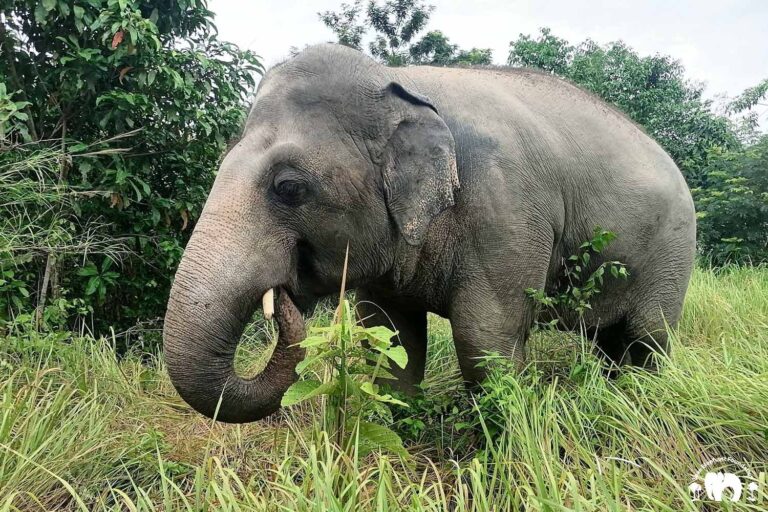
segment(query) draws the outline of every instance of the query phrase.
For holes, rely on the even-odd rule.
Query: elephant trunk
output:
[[[224,422],[239,423],[259,420],[277,411],[283,394],[296,379],[295,366],[304,358],[304,350],[296,345],[306,336],[303,317],[284,288],[279,288],[275,315],[279,330],[278,341],[270,360],[262,372],[251,378],[243,378],[235,373],[234,362],[236,348],[243,331],[263,296],[271,289],[287,282],[287,271],[278,263],[271,266],[259,262],[284,262],[290,258],[264,256],[252,258],[241,244],[231,243],[229,248],[218,245],[213,252],[209,243],[211,231],[221,233],[221,227],[201,224],[195,230],[178,270],[170,296],[164,327],[164,355],[169,374],[175,387],[184,400],[200,413]]]

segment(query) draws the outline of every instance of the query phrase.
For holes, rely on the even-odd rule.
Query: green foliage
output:
[[[381,6],[374,1],[369,2],[367,12],[367,21],[375,33],[374,40],[369,45],[370,54],[390,66],[402,66],[409,63],[407,47],[417,34],[424,29],[434,8],[433,6],[428,6],[419,0],[386,0]]]
[[[430,31],[419,41],[411,46],[409,50],[411,63],[422,65],[444,66],[459,65],[490,65],[492,61],[492,50],[473,48],[469,50],[460,50],[458,45],[450,43],[449,38],[440,31]]]
[[[414,39],[425,28],[435,7],[416,0],[386,0],[381,4],[374,0],[370,0],[364,10],[362,0],[357,0],[352,4],[342,3],[338,12],[326,11],[318,14],[321,21],[334,32],[339,43],[362,51],[362,41],[369,28],[374,32],[373,39],[368,46],[370,54],[379,61],[389,66],[404,66],[409,64],[442,66],[455,65],[475,65],[490,64],[492,59],[492,49],[480,49],[462,50],[456,45],[450,43],[448,38],[440,31],[429,31],[419,42]]]
[[[589,39],[577,45],[571,45],[565,40],[555,36],[545,27],[537,38],[521,34],[517,40],[510,42],[509,65],[536,67],[565,77],[613,104],[639,124],[661,144],[677,163],[691,186],[697,186],[701,179],[701,169],[706,165],[710,149],[716,147],[727,149],[738,147],[738,141],[728,120],[711,112],[711,101],[702,99],[703,85],[686,80],[683,66],[671,57],[662,55],[642,56],[621,41],[602,46]]]
[[[755,86],[748,88],[730,102],[729,103],[726,108],[729,113],[739,113],[748,110],[757,105],[760,101],[768,96],[768,77]]]
[[[18,95],[18,91],[14,92],[9,92],[5,83],[0,82],[0,149],[5,145],[6,141],[17,138],[26,141],[30,141],[30,135],[28,130],[27,123],[29,116],[26,111],[31,104],[29,101],[17,101],[13,98]]]
[[[526,294],[534,300],[538,307],[548,309],[557,316],[564,311],[577,313],[579,320],[587,310],[592,309],[590,301],[601,292],[606,270],[612,277],[625,279],[630,276],[625,264],[618,261],[603,261],[595,268],[596,257],[616,238],[617,234],[595,227],[593,239],[580,244],[578,253],[568,257],[564,262],[554,295],[548,295],[545,291],[532,288],[526,289]],[[552,326],[558,322],[562,323],[564,318],[555,318],[552,322]],[[585,274],[590,268],[594,268],[587,277]],[[567,328],[575,328],[571,325],[566,325]]]
[[[91,275],[83,274],[80,270],[103,265],[101,257],[57,261],[59,274],[72,293],[91,302],[98,316],[97,328],[112,324],[126,326],[140,319],[153,319],[163,314],[170,282],[184,245],[212,183],[219,158],[229,140],[239,135],[245,113],[245,99],[254,86],[254,74],[262,71],[256,56],[217,39],[212,15],[204,0],[159,3],[136,0],[20,0],[1,7],[3,23],[0,38],[4,51],[0,61],[0,118],[9,120],[0,135],[7,154],[25,151],[20,142],[54,139],[63,153],[57,181],[79,193],[75,198],[80,217],[99,220],[107,236],[122,240],[129,252],[111,271],[120,275],[95,285]],[[25,269],[37,276],[43,274],[46,258],[25,262]],[[74,234],[83,235],[82,228],[73,228]]]
[[[517,40],[510,42],[510,51],[507,63],[511,66],[522,66],[540,69],[563,76],[567,75],[572,59],[574,48],[567,41],[552,34],[550,29],[545,27],[540,30],[540,36],[534,40],[530,35],[520,34]]]
[[[749,262],[758,263],[768,261],[768,172],[768,136],[763,136],[758,143],[736,151],[713,150],[703,174],[705,178],[705,185],[692,189],[697,209],[700,251],[718,266],[730,262]]]
[[[124,241],[109,235],[103,223],[82,214],[79,198],[91,192],[70,187],[59,179],[62,166],[79,157],[66,154],[59,148],[47,148],[43,145],[29,144],[0,153],[0,260],[0,271],[4,277],[0,286],[0,330],[10,322],[22,322],[41,300],[36,295],[39,280],[47,278],[51,289],[50,300],[38,312],[40,327],[61,328],[75,316],[89,313],[92,308],[79,297],[67,298],[73,279],[79,279],[75,272],[60,272],[56,261],[73,263],[76,257],[82,258],[86,254],[117,259],[127,252]]]
[[[403,369],[407,364],[407,353],[401,345],[393,345],[392,338],[398,334],[382,326],[366,328],[357,324],[348,300],[342,300],[332,325],[325,327],[313,327],[310,336],[299,344],[308,351],[308,356],[295,368],[300,378],[284,394],[281,405],[292,406],[319,396],[328,397],[325,405],[323,432],[336,442],[337,446],[351,455],[364,456],[374,450],[387,450],[400,455],[406,455],[398,434],[387,427],[371,421],[375,418],[384,418],[391,422],[391,413],[385,405],[389,404],[407,407],[405,403],[382,391],[375,380],[389,377],[390,361]],[[317,379],[318,367],[321,376]]]
[[[317,15],[323,23],[325,25],[335,33],[338,39],[338,43],[358,50],[362,50],[362,38],[366,31],[365,26],[359,23],[358,18],[362,10],[362,0],[356,0],[354,4],[341,3],[340,12],[326,11]]]
[[[120,273],[110,270],[114,261],[107,257],[102,260],[102,264],[98,268],[92,261],[78,270],[77,275],[88,278],[85,289],[86,296],[96,294],[98,298],[99,302],[103,302],[105,298],[108,287],[113,287],[117,282]]]

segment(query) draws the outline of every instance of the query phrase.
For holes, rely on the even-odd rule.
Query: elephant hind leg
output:
[[[641,314],[629,314],[617,322],[608,326],[590,330],[589,335],[595,342],[595,352],[613,367],[609,371],[610,375],[614,375],[619,366],[631,365],[653,370],[656,365],[652,354],[667,354],[669,350],[668,332],[660,312],[655,315]]]
[[[623,317],[621,320],[613,324],[606,326],[588,330],[589,339],[594,340],[594,346],[596,354],[610,364],[617,366],[628,363],[627,340],[627,332],[626,321]]]
[[[663,312],[657,307],[655,311],[643,311],[630,315],[627,324],[627,351],[633,365],[652,370],[657,366],[653,356],[655,354],[666,355],[670,351],[668,330]],[[670,322],[676,323],[677,318],[669,319]]]

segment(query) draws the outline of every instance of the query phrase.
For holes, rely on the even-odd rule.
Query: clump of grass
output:
[[[744,462],[759,482],[759,500],[726,504],[730,510],[764,510],[766,506],[768,439],[768,268],[739,267],[722,270],[696,269],[679,328],[672,335],[672,356],[661,361],[657,375],[629,369],[615,379],[606,379],[588,343],[577,336],[539,331],[531,341],[531,363],[521,376],[499,367],[488,381],[484,394],[469,397],[460,384],[448,322],[433,316],[429,319],[430,352],[424,396],[397,414],[394,426],[405,438],[410,460],[377,451],[353,461],[324,437],[312,435],[320,410],[319,401],[309,400],[266,421],[245,425],[218,425],[192,412],[175,394],[157,354],[129,353],[117,361],[111,342],[61,334],[24,333],[3,339],[0,345],[0,510],[466,510],[470,511],[529,510],[697,510],[720,506],[691,501],[688,488],[694,473],[709,459],[727,455]],[[242,368],[257,368],[262,357],[257,342],[248,342],[238,356]],[[275,339],[267,329],[251,335],[262,341]],[[331,312],[322,309],[320,324],[328,322]]]

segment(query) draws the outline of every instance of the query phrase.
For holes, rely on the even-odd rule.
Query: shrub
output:
[[[0,118],[8,121],[1,144],[6,153],[20,151],[20,144],[53,139],[63,154],[57,180],[87,194],[77,196],[78,213],[86,218],[100,218],[110,236],[124,239],[132,254],[110,270],[119,275],[93,291],[93,277],[81,269],[107,266],[102,256],[87,254],[80,260],[57,261],[58,269],[73,295],[83,298],[95,309],[100,325],[128,326],[139,319],[156,318],[163,313],[170,283],[186,239],[210,189],[219,159],[228,141],[238,135],[245,113],[245,98],[252,89],[261,66],[254,54],[217,39],[213,16],[202,0],[159,3],[136,0],[21,0],[2,6],[0,74]],[[24,262],[24,270],[40,283],[48,259]],[[70,159],[71,154],[82,154],[82,158]],[[39,302],[44,291],[34,298]]]
[[[755,264],[768,261],[768,136],[763,136],[757,144],[738,151],[713,151],[704,173],[706,181],[703,186],[693,189],[697,209],[700,251],[711,259],[712,263],[720,265],[730,262],[751,262]]]

